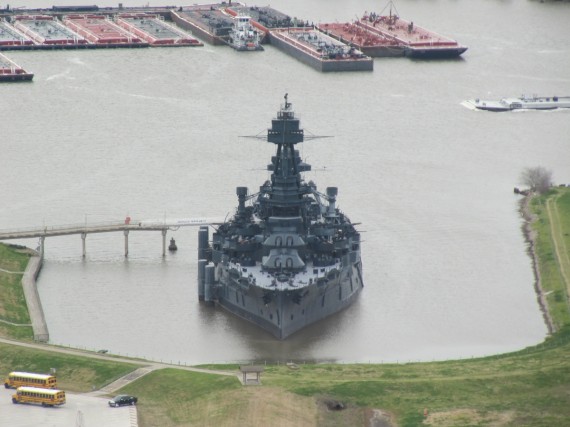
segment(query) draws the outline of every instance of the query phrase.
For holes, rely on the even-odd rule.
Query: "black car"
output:
[[[138,399],[134,396],[124,395],[117,395],[112,399],[108,401],[109,406],[114,407],[116,407],[126,405],[134,405],[136,404]]]

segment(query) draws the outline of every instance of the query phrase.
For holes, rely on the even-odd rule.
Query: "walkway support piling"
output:
[[[162,229],[162,256],[165,257],[166,251],[166,237],[167,231],[166,229]]]
[[[82,245],[82,257],[85,258],[86,256],[86,233],[81,233]],[[45,238],[42,238],[42,244],[44,239]]]
[[[125,257],[128,257],[128,240],[129,230],[124,230],[125,242]]]

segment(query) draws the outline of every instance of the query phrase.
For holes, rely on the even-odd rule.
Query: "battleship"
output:
[[[303,328],[338,312],[353,303],[363,287],[360,234],[347,216],[336,207],[338,188],[328,187],[325,194],[319,192],[314,181],[305,182],[301,174],[311,170],[311,166],[302,160],[295,146],[304,141],[305,135],[286,95],[285,100],[267,132],[267,142],[276,145],[276,152],[267,168],[271,175],[255,194],[248,194],[248,187],[237,187],[238,206],[233,217],[216,228],[209,241],[209,226],[201,226],[198,238],[198,291],[200,300],[216,304],[264,329],[279,339],[284,339]]]

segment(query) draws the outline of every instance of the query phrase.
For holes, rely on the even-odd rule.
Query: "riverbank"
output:
[[[165,427],[216,425],[221,426],[326,426],[335,425],[374,426],[408,426],[429,425],[440,426],[477,425],[509,426],[514,425],[537,426],[570,425],[570,408],[566,402],[570,388],[570,315],[568,309],[566,259],[570,254],[570,188],[555,188],[549,194],[526,199],[524,205],[525,229],[537,279],[537,296],[551,323],[551,334],[544,342],[517,352],[477,359],[427,363],[351,365],[319,364],[297,365],[295,370],[285,366],[266,366],[261,378],[261,386],[242,387],[237,379],[181,369],[166,369],[154,370],[122,388],[120,392],[136,394],[139,398],[138,413],[140,427],[160,426]],[[49,345],[43,350],[17,348],[13,345],[0,344],[0,373],[26,368],[44,371],[56,365],[62,384],[78,391],[98,390],[140,367],[141,360],[135,363],[108,357],[93,363],[88,357],[80,355],[64,355],[49,351]],[[203,367],[227,371],[231,376],[238,373],[238,365],[221,366],[214,365]],[[0,268],[5,268],[0,258]],[[1,281],[8,275],[0,275]]]

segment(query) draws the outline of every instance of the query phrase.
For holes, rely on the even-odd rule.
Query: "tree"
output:
[[[532,168],[525,168],[521,174],[521,182],[527,186],[528,186],[530,190],[535,191],[541,194],[547,192],[552,185],[552,172],[543,167],[539,166]]]

